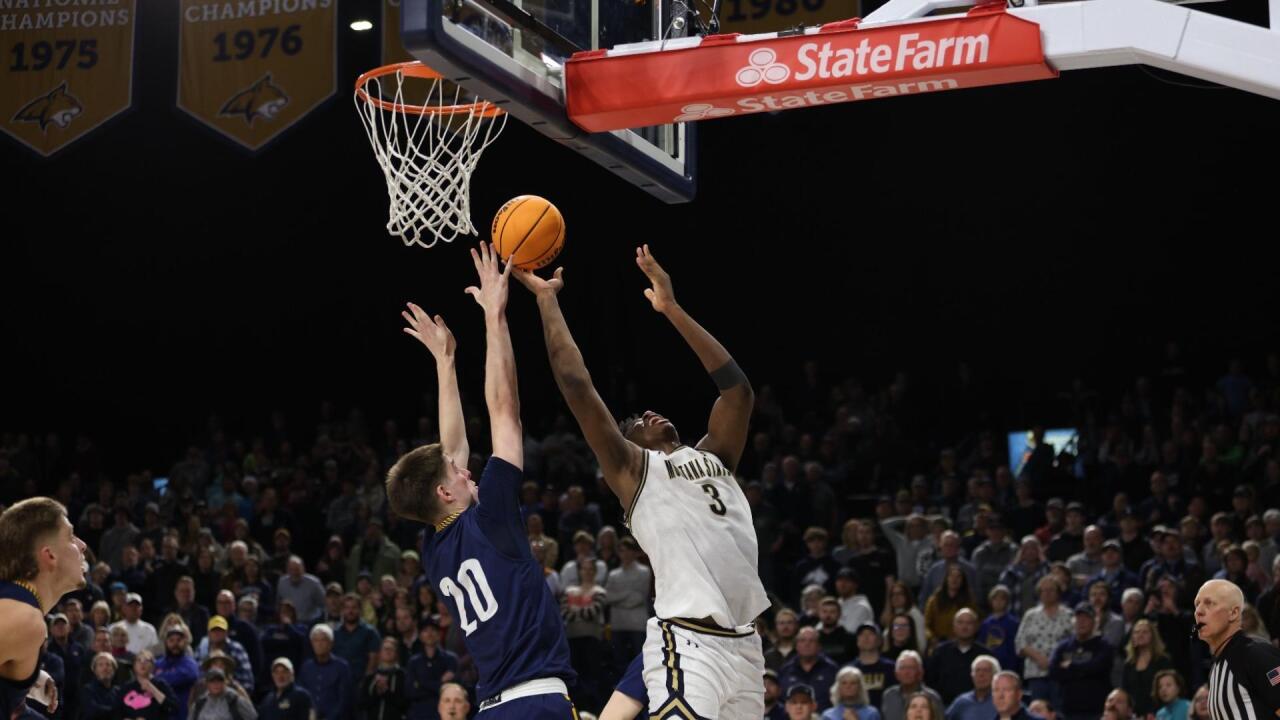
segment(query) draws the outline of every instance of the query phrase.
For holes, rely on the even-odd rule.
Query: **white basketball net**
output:
[[[439,240],[451,241],[460,234],[478,235],[470,216],[470,178],[484,149],[497,138],[505,126],[507,114],[486,118],[494,106],[478,98],[465,99],[459,86],[447,97],[442,79],[414,78],[430,87],[421,107],[437,112],[417,112],[417,106],[404,102],[404,70],[398,70],[392,75],[370,77],[357,92],[354,100],[377,160],[385,175],[389,200],[388,232],[408,245],[431,247]],[[475,103],[474,109],[450,112],[442,108]],[[389,87],[394,83],[394,94],[383,95],[383,79]],[[360,95],[361,88],[370,99],[381,99],[382,103],[368,101]]]

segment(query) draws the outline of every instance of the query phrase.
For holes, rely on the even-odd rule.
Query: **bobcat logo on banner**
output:
[[[98,0],[94,2],[45,2],[38,0],[0,0],[0,43],[6,58],[0,69],[0,129],[42,156],[50,156],[131,106],[136,0]]]
[[[336,90],[336,42],[337,0],[180,0],[178,106],[204,124],[251,151],[260,149],[332,96]]]
[[[67,92],[67,84],[65,81],[49,93],[37,98],[19,110],[13,121],[38,123],[41,130],[46,132],[48,124],[52,123],[63,130],[68,127],[73,119],[83,112],[83,106],[76,98]]]
[[[219,113],[220,116],[233,116],[242,117],[248,125],[252,126],[254,119],[259,117],[271,120],[279,110],[289,103],[289,98],[280,88],[273,83],[271,73],[267,73],[249,88],[235,94],[222,108]]]

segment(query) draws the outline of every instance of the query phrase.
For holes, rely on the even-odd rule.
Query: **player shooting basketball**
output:
[[[623,505],[625,521],[651,559],[656,581],[655,617],[649,621],[643,655],[649,714],[659,717],[758,718],[763,715],[763,655],[752,623],[769,605],[757,571],[758,551],[750,508],[733,474],[744,449],[754,397],[748,380],[724,347],[676,302],[670,278],[645,246],[637,250],[636,262],[653,286],[643,292],[655,310],[666,316],[696,354],[720,391],[711,411],[706,435],[693,448],[682,444],[673,423],[652,410],[616,423],[595,389],[556,298],[563,285],[563,268],[549,280],[522,271],[515,277],[535,294],[543,322],[545,341],[556,381],[595,455],[608,485]]]
[[[523,441],[514,357],[505,313],[511,264],[504,269],[490,244],[472,252],[480,286],[467,289],[484,311],[486,334],[485,396],[490,416],[492,452],[478,487],[466,469],[469,451],[454,362],[456,342],[440,316],[430,317],[413,303],[403,315],[410,326],[404,331],[421,341],[437,360],[441,441],[407,452],[388,473],[387,496],[393,512],[429,525],[421,550],[424,570],[464,633],[464,640],[479,673],[480,717],[486,720],[571,720],[576,715],[565,686],[575,680],[559,608],[545,581],[541,565],[533,557],[519,509],[519,492],[523,479]]]

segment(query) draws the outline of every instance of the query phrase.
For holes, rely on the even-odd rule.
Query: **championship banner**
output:
[[[0,77],[0,128],[17,140],[46,158],[131,106],[135,0],[0,0],[0,38],[3,48],[3,73]]]
[[[861,16],[861,0],[721,0],[719,33],[754,34],[784,30],[798,25],[815,26]]]
[[[333,95],[336,89],[336,0],[180,0],[178,107],[215,130],[251,150],[257,150],[306,116],[310,111]]]
[[[382,8],[381,28],[382,38],[382,45],[381,64],[386,65],[405,61],[414,60],[413,56],[406,50],[403,44],[400,32],[401,20],[400,4],[403,0],[381,0]]]

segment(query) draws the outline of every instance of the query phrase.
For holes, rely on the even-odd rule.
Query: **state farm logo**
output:
[[[769,48],[761,48],[751,52],[748,58],[750,64],[746,67],[740,69],[736,75],[736,81],[740,86],[749,88],[757,86],[762,82],[775,85],[784,82],[790,77],[791,71],[789,67],[782,63],[776,62],[777,57],[775,52]]]
[[[728,108],[720,108],[708,103],[697,103],[684,106],[681,109],[681,114],[674,119],[674,122],[690,122],[726,116],[734,114],[735,110]]]

